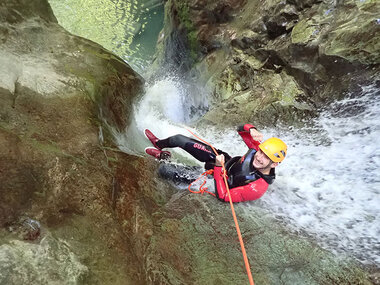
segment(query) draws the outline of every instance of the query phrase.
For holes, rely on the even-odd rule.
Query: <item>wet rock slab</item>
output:
[[[70,34],[58,25],[47,1],[43,0],[24,1],[14,0],[0,3],[0,255],[1,261],[0,284],[140,284],[138,269],[128,245],[128,240],[113,219],[113,211],[109,196],[117,161],[127,159],[127,155],[115,151],[110,130],[123,130],[127,123],[132,99],[142,91],[143,79],[119,58],[96,43]]]

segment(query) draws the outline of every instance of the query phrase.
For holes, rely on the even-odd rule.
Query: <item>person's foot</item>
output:
[[[148,154],[159,160],[166,160],[170,159],[171,155],[172,154],[168,151],[165,151],[159,150],[155,148],[146,148],[145,151]]]
[[[158,144],[156,144],[159,139],[149,130],[147,129],[145,129],[145,134],[146,136],[150,141],[153,145],[153,146],[159,150],[161,150],[161,148],[156,145]]]

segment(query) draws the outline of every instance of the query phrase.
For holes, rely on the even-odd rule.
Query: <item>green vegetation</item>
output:
[[[307,42],[311,40],[316,30],[316,29],[311,23],[311,21],[305,20],[301,20],[300,22],[295,25],[292,31],[291,35],[292,43],[297,44],[306,44]]]
[[[199,46],[197,38],[197,32],[196,28],[193,23],[190,16],[190,9],[187,3],[186,3],[180,2],[182,3],[177,4],[178,17],[182,25],[183,25],[187,32],[187,37],[190,49],[190,55],[191,59],[195,62],[197,59],[197,57]]]

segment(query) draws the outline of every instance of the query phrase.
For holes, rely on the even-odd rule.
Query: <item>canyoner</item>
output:
[[[171,155],[169,151],[163,151],[162,148],[170,148],[179,147],[186,151],[199,161],[204,162],[206,171],[201,175],[213,174],[216,188],[215,194],[209,192],[201,185],[199,192],[192,191],[189,184],[189,191],[195,193],[202,193],[205,191],[215,196],[222,201],[229,202],[242,253],[248,279],[250,284],[254,285],[251,270],[233,203],[258,199],[266,192],[268,185],[272,183],[275,178],[275,168],[285,158],[287,151],[287,146],[283,141],[277,138],[271,138],[261,143],[263,136],[253,125],[246,124],[238,128],[238,132],[249,149],[245,155],[241,156],[232,157],[227,153],[221,150],[216,150],[212,145],[198,137],[190,131],[196,137],[202,141],[200,141],[181,135],[175,135],[160,141],[152,132],[146,129],[145,134],[155,148],[146,148],[146,153],[160,160],[170,159]]]
[[[232,157],[226,152],[222,150],[216,150],[208,143],[193,139],[180,134],[175,135],[164,139],[158,139],[150,130],[146,129],[145,134],[155,148],[146,148],[145,152],[159,160],[169,160],[171,156],[170,152],[162,149],[179,147],[187,152],[199,161],[204,163],[204,167],[210,175],[212,169],[215,183],[215,194],[218,199],[225,202],[239,202],[256,200],[265,194],[270,183],[271,185],[275,178],[275,169],[285,157],[287,152],[287,147],[285,143],[278,138],[270,138],[262,143],[263,134],[256,129],[253,125],[246,124],[238,127],[238,132],[249,149],[245,155]],[[160,169],[163,177],[181,178],[181,168],[165,167]],[[227,186],[230,188],[231,199],[227,191]],[[222,168],[225,163],[225,172]],[[227,183],[224,183],[225,176]],[[174,170],[174,174],[169,172]]]

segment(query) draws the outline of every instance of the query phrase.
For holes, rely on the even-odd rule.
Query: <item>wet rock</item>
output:
[[[155,176],[155,165],[151,162],[114,151],[109,128],[122,131],[128,120],[129,103],[138,93],[142,84],[140,77],[119,59],[96,44],[68,34],[47,17],[34,12],[33,6],[47,1],[28,2],[13,0],[1,5],[1,58],[10,68],[1,66],[0,111],[0,216],[1,225],[9,224],[21,217],[32,217],[43,225],[43,233],[33,241],[16,240],[1,232],[0,261],[2,283],[13,284],[50,284],[54,283],[73,284],[212,284],[216,283],[243,284],[247,279],[233,226],[225,219],[229,207],[211,197],[195,196],[174,189]],[[170,40],[166,46],[180,47],[196,43],[197,31],[188,21],[194,8],[220,12],[222,17],[208,16],[210,34],[202,33],[205,48],[199,53],[197,46],[193,45],[193,61],[184,61],[190,54],[181,55],[182,50],[166,51],[166,56],[185,71],[204,56],[204,70],[213,71],[205,75],[205,83],[216,82],[215,100],[222,100],[223,114],[237,112],[231,122],[244,119],[253,120],[262,115],[266,122],[276,112],[292,117],[296,111],[308,112],[314,106],[304,85],[323,84],[326,77],[319,71],[328,63],[319,64],[315,44],[316,38],[306,44],[293,44],[291,50],[303,60],[288,56],[290,33],[284,33],[272,39],[253,13],[269,12],[276,3],[263,5],[249,1],[198,1],[175,6],[167,4],[173,13],[172,23],[179,31],[165,33]],[[260,284],[323,284],[340,283],[369,284],[368,277],[356,264],[346,260],[338,260],[309,241],[298,239],[260,211],[255,212],[250,216],[239,216],[249,256],[253,261],[255,281]],[[38,231],[35,222],[31,228],[28,224],[18,224],[22,238],[25,229],[34,236]],[[9,11],[10,7],[22,7],[23,2],[30,11]],[[229,22],[242,19],[243,32]],[[240,39],[239,45],[229,47],[233,39]],[[99,125],[105,130],[99,143]],[[270,15],[271,22],[279,23],[274,15]],[[237,206],[239,214],[244,212],[244,207]],[[17,60],[7,61],[15,53]],[[305,11],[316,6],[304,5]],[[4,22],[8,15],[12,16],[9,22]],[[232,7],[232,13],[222,7]],[[247,106],[240,114],[241,105]],[[239,12],[245,9],[241,19]]]
[[[376,285],[380,284],[380,272],[376,272],[372,274],[371,273],[370,277],[374,285]]]
[[[251,113],[251,118],[263,125],[271,125],[276,122],[279,113],[288,114],[280,119],[296,125],[304,118],[317,115],[319,109],[333,101],[341,98],[359,85],[376,78],[379,68],[379,44],[377,18],[373,12],[379,10],[379,3],[371,1],[348,1],[342,2],[310,0],[311,1],[266,1],[262,2],[252,1],[241,2],[237,1],[224,1],[223,5],[232,6],[230,17],[225,17],[223,23],[217,22],[212,12],[215,3],[211,1],[200,1],[191,6],[190,1],[181,1],[181,7],[188,7],[187,13],[193,21],[190,21],[192,29],[193,46],[200,48],[195,51],[196,59],[186,68],[191,69],[190,76],[196,75],[206,88],[212,89],[215,114],[220,114],[239,117],[241,113]],[[295,81],[304,94],[298,97],[296,103],[283,112],[281,103],[272,104],[276,99],[265,101],[271,105],[264,106],[262,101],[239,107],[233,102],[219,101],[238,96],[240,92],[258,93],[258,90],[270,90],[265,86],[270,84],[257,79],[266,74],[269,69],[277,73],[287,74],[292,80],[284,82],[285,86]],[[177,31],[184,19],[177,18],[176,25],[166,25],[165,35]],[[167,1],[168,11],[177,5],[177,1]],[[214,113],[213,110],[203,123],[207,124]],[[247,110],[252,104],[265,107]],[[259,101],[262,96],[253,96],[250,100]],[[171,39],[167,38],[163,41],[169,47]],[[299,103],[310,107],[299,109]],[[224,122],[235,124],[235,118]],[[294,89],[288,85],[287,90]],[[275,118],[267,122],[270,117]],[[187,72],[181,68],[181,72]]]
[[[228,125],[235,126],[245,122],[274,126],[284,123],[294,126],[317,115],[320,108],[354,90],[361,84],[377,78],[379,70],[378,53],[372,49],[377,46],[374,41],[361,33],[367,29],[371,37],[377,40],[376,23],[373,12],[378,10],[378,4],[373,1],[251,1],[223,3],[236,8],[220,23],[213,14],[214,1],[172,1],[166,3],[167,15],[171,20],[166,23],[160,48],[164,50],[178,38],[170,36],[176,33],[184,38],[191,36],[193,43],[182,42],[186,51],[195,51],[193,60],[184,68],[176,69],[187,77],[197,75],[203,85],[212,90],[212,107],[198,123],[223,129]],[[138,248],[146,254],[145,270],[148,282],[180,284],[193,283],[212,284],[216,283],[241,284],[247,282],[233,226],[224,219],[228,206],[217,202],[211,197],[195,197],[179,191],[152,213],[148,210],[129,210],[139,217],[137,225],[144,224],[154,234],[133,233],[133,224],[127,226],[129,234],[139,237]],[[281,224],[266,217],[261,211],[250,206],[248,213],[238,205],[240,227],[244,229],[246,248],[252,262],[255,284],[371,284],[370,271],[348,258],[339,258],[317,246],[314,242],[289,233]],[[136,198],[127,193],[127,184],[121,181],[120,192],[131,200]],[[178,6],[186,7],[187,18],[178,17]],[[163,196],[168,190],[158,181],[157,186]],[[164,63],[158,53],[156,62]],[[180,29],[186,24],[190,29]],[[151,192],[149,201],[154,200]]]
[[[19,239],[31,241],[33,241],[39,238],[41,234],[41,225],[39,221],[33,219],[26,217],[28,218],[21,218],[17,223],[13,223],[9,225],[6,226],[9,232],[10,232],[17,235]]]
[[[158,51],[155,57],[153,68],[155,71],[160,66],[164,66],[169,69],[178,69],[180,73],[185,73],[189,71],[194,63],[195,63],[206,54],[223,48],[229,43],[234,32],[226,29],[226,24],[235,18],[239,10],[244,4],[245,0],[238,0],[230,1],[226,0],[220,1],[182,1],[168,0],[165,5],[166,20],[164,28],[161,34],[162,38],[158,44]]]
[[[113,219],[114,211],[108,194],[118,161],[129,160],[127,155],[116,151],[111,132],[124,130],[127,124],[132,100],[142,92],[143,79],[118,57],[94,42],[72,35],[58,25],[47,0],[11,0],[0,3],[0,260],[0,284],[140,284],[139,269],[133,252],[128,249],[128,240]]]
[[[228,284],[243,284],[247,282],[247,278],[239,245],[232,220],[226,220],[226,212],[230,213],[229,205],[218,201],[214,197],[191,194],[187,192],[179,191],[168,200],[164,195],[170,193],[170,189],[157,179],[156,185],[160,190],[160,194],[146,191],[135,197],[127,187],[127,179],[122,180],[121,185],[122,196],[128,197],[129,205],[135,205],[124,210],[123,215],[131,215],[136,217],[133,222],[125,226],[125,230],[135,238],[135,246],[145,257],[144,270],[148,284],[190,284],[194,283],[209,284],[219,283]],[[243,231],[243,237],[251,265],[252,272],[255,283],[264,284],[332,284],[347,284],[351,282],[355,284],[370,284],[367,273],[363,272],[353,261],[336,259],[334,255],[323,250],[305,239],[300,239],[286,231],[281,225],[262,213],[260,209],[249,207],[250,214],[243,214],[245,206],[236,205],[240,227]],[[146,207],[148,200],[157,206],[159,194],[164,200],[163,207]]]
[[[9,240],[7,243],[0,245],[0,283],[12,285],[21,284],[52,284],[56,283],[63,284],[79,284],[87,274],[88,268],[82,264],[71,250],[68,244],[63,240],[59,240],[48,234],[38,243],[32,243],[16,240]]]
[[[292,43],[295,44],[306,44],[313,39],[313,35],[314,37],[318,32],[316,31],[318,31],[316,27],[312,25],[311,21],[306,20],[304,19],[296,24],[293,29],[291,35]]]

